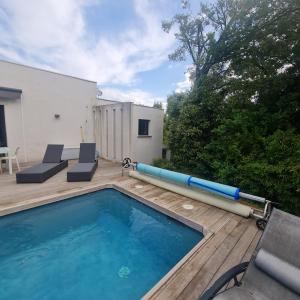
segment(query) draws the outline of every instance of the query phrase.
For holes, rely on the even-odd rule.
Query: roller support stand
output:
[[[271,215],[273,208],[273,207],[277,207],[279,204],[279,203],[268,201],[270,200],[266,200],[266,204],[264,209],[264,213],[263,217],[257,219],[256,221],[256,225],[260,230],[264,230]]]

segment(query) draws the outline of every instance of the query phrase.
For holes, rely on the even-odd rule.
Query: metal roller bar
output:
[[[239,192],[239,196],[242,198],[252,200],[257,202],[264,203],[266,202],[266,199],[265,198],[253,195],[241,192]]]

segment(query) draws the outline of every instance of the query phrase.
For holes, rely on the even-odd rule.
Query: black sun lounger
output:
[[[98,160],[96,160],[96,144],[94,143],[81,143],[80,146],[79,162],[67,172],[67,181],[69,182],[84,181],[90,181],[92,178],[97,168],[98,164]]]
[[[249,300],[259,299],[268,300],[293,300],[300,299],[300,218],[276,209],[274,209],[270,219],[258,245],[249,263],[243,263],[230,269],[219,278],[199,299],[204,300],[214,299],[217,300],[236,300],[234,299]],[[220,292],[233,278],[235,282],[235,286],[224,291]],[[239,283],[237,279],[237,275],[246,272]]]
[[[42,163],[38,164],[26,169],[16,173],[16,183],[41,183],[53,176],[60,171],[68,166],[68,161],[61,161],[61,157],[64,145],[57,145],[51,144],[47,146],[47,147]]]

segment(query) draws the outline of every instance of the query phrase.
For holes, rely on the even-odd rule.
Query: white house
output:
[[[96,141],[102,156],[107,159],[118,161],[125,157],[129,157],[136,161],[151,163],[154,158],[160,158],[162,154],[163,124],[163,110],[155,108],[135,104],[131,102],[121,102],[111,101],[103,99],[99,99],[99,103],[95,107],[95,116],[96,120],[95,125]]]
[[[63,143],[66,148],[79,147],[79,142],[96,142],[101,156],[108,159],[117,161],[127,156],[139,161],[150,162],[155,158],[161,157],[163,124],[163,110],[137,105],[130,102],[120,102],[96,99],[97,83],[95,82],[40,69],[0,60],[0,147],[8,146],[11,150],[20,147],[19,161],[36,161],[42,159],[47,143]]]
[[[3,61],[0,61],[0,88],[1,132],[1,146],[7,145],[12,149],[20,146],[20,161],[33,161],[40,160],[43,155],[47,144],[52,143],[60,143],[70,146],[78,146],[81,141],[81,126],[84,135],[87,141],[93,141],[93,107],[96,102],[96,98],[97,86],[95,82],[85,80],[17,64]],[[4,135],[6,131],[6,140]]]

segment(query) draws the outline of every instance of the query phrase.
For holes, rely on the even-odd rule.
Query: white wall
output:
[[[14,100],[0,100],[0,104],[4,104],[5,111],[7,138],[8,146],[12,149],[21,146],[20,155],[21,160],[36,161],[42,158],[47,144],[52,143],[63,143],[65,147],[72,146],[78,146],[81,141],[80,127],[82,126],[86,143],[94,141],[93,118],[93,112],[92,108],[95,104],[97,91],[96,82],[93,82],[59,74],[11,63],[0,61],[0,87],[22,89],[22,99]],[[55,119],[54,114],[59,114],[61,118]],[[22,120],[22,110],[23,112],[23,123]]]
[[[96,107],[96,122],[95,126],[96,136],[97,149],[100,149],[100,156],[106,159],[117,161],[121,161],[125,157],[129,157],[131,152],[130,147],[130,137],[131,128],[130,130],[131,122],[130,116],[131,114],[131,105],[133,104],[129,103],[118,102],[114,104],[103,105]]]
[[[152,163],[153,159],[160,158],[162,157],[163,131],[163,119],[164,115],[163,110],[155,108],[145,106],[137,105],[133,105],[132,124],[132,143],[133,147],[132,152],[132,156],[136,161],[141,162],[148,163]],[[143,119],[150,120],[149,125],[149,136],[138,136],[138,120]]]
[[[160,158],[162,153],[163,123],[163,112],[162,110],[149,107],[136,105],[130,102],[117,102],[111,104],[101,105],[95,108],[96,112],[96,122],[95,127],[96,135],[97,149],[100,149],[100,155],[107,159],[115,161],[120,161],[125,157],[129,157],[135,161],[148,163],[152,163],[154,158]],[[138,119],[145,119],[150,120],[149,135],[148,137],[138,137]]]

